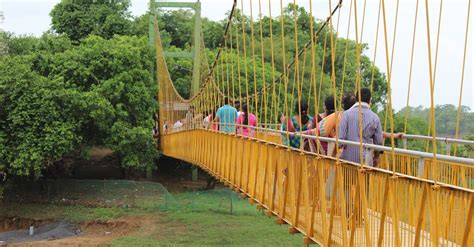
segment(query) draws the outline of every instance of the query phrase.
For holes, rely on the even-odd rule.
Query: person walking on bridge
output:
[[[237,113],[238,115],[236,108],[235,108],[229,104],[229,98],[224,98],[225,104],[217,110],[216,115],[216,116],[213,121],[215,122],[219,122],[219,130],[222,131],[226,133],[235,133],[235,124],[237,117]]]
[[[194,127],[193,125],[194,115],[194,106],[192,105],[190,105],[187,112],[186,113],[185,122],[187,129],[190,129]]]
[[[251,127],[256,127],[257,125],[257,119],[255,115],[251,113],[248,112],[248,108],[247,104],[243,104],[242,108],[242,112],[238,117],[236,123],[237,127],[236,125],[237,134],[249,137],[254,137],[255,135],[255,129]],[[244,127],[240,125],[245,125],[245,127]]]
[[[359,114],[360,114],[359,110],[362,110],[362,142],[370,144],[383,145],[383,131],[379,117],[370,109],[371,97],[371,92],[369,88],[362,88],[360,91],[360,95],[361,103],[357,102],[348,110],[344,112],[339,127],[338,135],[340,140],[346,140],[360,143]],[[360,157],[360,147],[349,145],[341,145],[344,149],[341,155],[341,159],[342,159],[358,163],[366,159],[370,160],[369,165],[373,166],[372,157],[368,157],[372,155],[363,150],[363,157]]]
[[[345,93],[342,99],[343,111],[336,111],[326,116],[309,130],[302,133],[302,134],[333,138],[336,136],[336,129],[340,121],[344,111],[350,109],[356,102],[354,93]],[[334,143],[330,142],[330,143],[324,141],[314,140],[310,140],[310,151],[315,152],[319,151],[321,154],[329,156],[334,156]],[[325,99],[325,105],[328,101],[327,99],[333,100],[335,99],[331,96]],[[320,146],[319,150],[316,145]],[[314,117],[312,127],[314,123]]]
[[[298,132],[302,131],[303,132],[309,129],[311,124],[312,118],[308,113],[308,103],[304,100],[299,101],[301,102],[296,102],[295,107],[295,115],[290,118],[283,116],[281,118],[282,125],[281,130],[284,132]],[[299,149],[304,147],[300,144],[301,139],[300,136],[291,134],[282,133],[283,143],[284,145],[288,145],[291,147]]]

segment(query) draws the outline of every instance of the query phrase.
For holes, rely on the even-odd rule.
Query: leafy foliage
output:
[[[430,129],[430,109],[422,106],[405,108],[393,114],[394,120],[394,132],[405,132],[409,134],[428,136],[434,134],[427,131]],[[437,105],[435,109],[437,136],[440,137],[449,137],[454,138],[456,130],[457,107],[453,105],[448,104],[444,105]],[[474,138],[472,134],[474,131],[474,113],[470,111],[469,107],[465,106],[461,106],[461,116],[459,128],[459,134],[458,138],[463,139],[471,140]],[[425,151],[432,151],[432,144],[419,140],[409,140],[407,143],[407,148],[412,150]],[[466,157],[472,156],[472,147],[468,145],[458,145],[458,150],[456,155]],[[385,131],[389,132],[391,131],[390,124],[386,116],[385,111],[380,111],[379,116],[382,121]],[[446,145],[442,141],[438,142],[438,153],[446,153]],[[408,109],[407,121],[406,132],[405,129],[405,114]],[[402,148],[402,144],[400,141],[397,146]],[[451,147],[451,154],[454,155],[454,149]],[[386,144],[389,144],[390,140],[386,140]]]
[[[84,0],[79,0],[71,1],[63,0],[53,8],[50,14],[52,18],[52,29],[59,33],[65,33],[73,42],[77,42],[91,34],[100,36],[106,38],[110,38],[117,34],[128,35],[131,30],[130,14],[128,8],[130,5],[130,1],[118,1],[98,0],[94,1]]]
[[[152,50],[147,43],[150,18],[149,12],[133,19],[128,10],[131,1],[69,1],[63,0],[51,10],[52,30],[37,38],[29,36],[16,36],[10,33],[1,33],[0,66],[0,167],[5,167],[11,174],[36,178],[41,176],[42,172],[67,157],[78,157],[94,146],[102,146],[110,148],[119,156],[123,167],[131,169],[144,169],[151,166],[157,153],[151,133],[152,116],[157,107],[154,97],[157,90],[152,72],[155,63]],[[267,45],[270,41],[270,20],[267,16],[262,19],[262,38],[260,38],[260,23],[258,19],[253,20],[236,10],[233,26],[245,27],[238,40],[228,41],[227,49],[216,69],[223,76],[234,82],[234,91],[227,85],[220,85],[222,91],[244,96],[248,86],[249,94],[262,90],[264,86],[272,84],[271,53]],[[275,60],[275,79],[279,78],[284,67],[295,58],[294,36],[298,35],[298,46],[300,50],[310,39],[310,17],[304,8],[296,5],[298,32],[294,32],[293,5],[289,4],[283,11],[283,16],[276,16],[272,24]],[[173,11],[160,11],[157,16],[165,51],[191,52],[193,43],[193,12],[185,10]],[[344,91],[354,91],[356,67],[356,41],[337,38],[335,57],[337,90],[339,94],[344,80]],[[316,39],[315,47],[317,70],[317,85],[321,84],[321,95],[318,101],[322,102],[325,95],[332,95],[331,78],[331,58],[329,37],[336,32],[325,27]],[[387,85],[385,76],[377,67],[373,68],[369,57],[363,55],[368,45],[362,44],[360,48],[361,86],[370,86],[372,82],[372,68],[374,72],[373,87],[373,103],[381,110],[386,101]],[[189,97],[193,63],[191,59],[167,58],[168,68],[177,89],[185,98]],[[205,57],[212,62],[221,44],[226,19],[216,22],[203,17],[202,27]],[[456,107],[451,105],[436,106],[436,123],[438,135],[453,136],[455,131]],[[410,109],[407,133],[427,135],[429,110],[418,106]],[[288,71],[288,84],[286,89],[280,81],[276,81],[277,104],[282,112],[285,97],[290,105],[294,103],[296,82],[293,70]],[[460,135],[464,136],[474,132],[474,116],[468,107],[462,107]],[[303,54],[300,58],[300,80],[305,81],[302,92],[311,96],[311,72]],[[404,131],[404,109],[395,114],[395,132]],[[412,142],[410,148],[424,150],[426,143]],[[471,147],[459,147],[459,154],[472,155]],[[253,61],[251,31],[252,24],[254,28],[255,66]],[[314,31],[324,24],[319,20],[313,20]],[[263,42],[264,62],[260,58],[260,46]],[[284,20],[283,26],[285,35],[282,40],[280,20]],[[311,106],[311,112],[315,111],[316,103]],[[242,38],[244,33],[247,37],[245,44]],[[230,74],[221,73],[229,68]],[[274,100],[270,95],[268,104]],[[384,112],[380,111],[381,120]]]
[[[436,125],[437,135],[449,137],[454,137],[456,132],[456,123],[458,111],[458,107],[450,104],[446,104],[444,105],[437,105],[435,108]],[[459,125],[459,136],[465,136],[463,135],[474,133],[474,114],[469,107],[465,106],[461,106],[461,117]],[[408,114],[410,118],[416,118],[423,122],[428,123],[430,118],[430,109],[422,106],[416,107],[409,107],[408,110]],[[404,116],[407,108],[404,108],[399,111],[398,115]],[[419,133],[423,135],[428,135],[427,129],[425,132]]]
[[[95,145],[107,146],[121,157],[122,166],[137,169],[142,169],[153,164],[153,160],[157,154],[150,132],[152,121],[151,117],[156,108],[154,97],[156,90],[150,71],[153,66],[152,53],[148,47],[146,38],[119,36],[106,40],[97,36],[89,36],[78,46],[62,51],[51,51],[47,46],[31,51],[25,50],[18,55],[10,55],[0,60],[0,87],[2,91],[0,102],[2,106],[0,128],[0,164],[5,164],[10,172],[17,175],[36,177],[41,176],[41,171],[67,155],[79,155],[82,149]],[[63,36],[52,36],[45,39],[53,43],[61,43]],[[36,46],[40,46],[42,40],[37,40]]]
[[[238,52],[242,70],[240,74],[242,78],[245,64],[241,61],[247,60],[247,65],[250,90],[249,94],[253,93],[253,77],[252,24],[254,29],[254,45],[255,49],[257,78],[261,75],[262,68],[260,43],[264,44],[264,56],[266,72],[271,72],[271,53],[269,45],[270,39],[270,20],[267,16],[262,18],[262,37],[260,37],[260,20],[254,17],[253,22],[249,16],[242,16],[241,10],[237,9],[234,14],[233,21],[233,42],[227,41],[227,51],[232,46],[234,50],[234,55]],[[277,15],[272,23],[274,50],[274,59],[277,79],[286,65],[295,59],[296,48],[293,36],[298,35],[299,52],[305,44],[310,41],[310,25],[311,19],[309,14],[302,6],[296,6],[297,12],[297,19],[298,31],[295,35],[293,24],[294,22],[293,5],[289,4],[283,11],[283,18]],[[179,50],[186,51],[190,50],[193,18],[192,11],[173,11],[158,14],[162,18],[157,21],[162,22],[161,35],[166,37],[171,36],[171,41],[164,44],[166,50],[172,51]],[[342,89],[342,83],[344,80],[344,92],[355,91],[357,66],[356,59],[356,41],[337,38],[335,62],[336,72],[336,85],[339,96]],[[317,69],[317,85],[321,84],[321,95],[319,102],[323,101],[325,96],[334,94],[331,84],[331,71],[330,34],[336,35],[335,31],[325,27],[317,38],[315,45],[316,52],[315,61]],[[203,20],[204,43],[211,51],[215,51],[222,40],[222,31],[227,19],[217,22]],[[377,109],[386,103],[387,85],[385,75],[375,66],[373,84],[374,89],[373,102]],[[360,49],[361,86],[370,87],[372,80],[372,63],[368,57],[362,53],[367,49],[367,44],[361,44]],[[311,70],[309,62],[312,54],[308,50],[305,63],[304,54],[299,57],[299,73],[305,72],[300,80],[304,81],[302,91],[308,93],[302,98],[308,98],[310,87]],[[176,66],[168,66],[179,93],[186,98],[189,94],[191,80],[179,78],[172,75],[180,75],[180,71],[174,71]],[[289,77],[287,90],[280,90],[279,98],[283,98],[287,95],[289,102],[293,102],[296,95],[294,73],[294,69],[287,71]],[[284,32],[285,52],[283,52],[283,43],[281,35],[281,19],[284,19]],[[324,23],[320,20],[313,20],[314,31],[318,30]],[[236,59],[222,62],[222,66],[230,67],[232,63],[237,67]],[[185,59],[167,59],[167,63],[181,63],[177,60],[187,60]],[[262,90],[263,83],[260,79],[257,83],[258,92]],[[266,75],[266,85],[272,83],[271,76]],[[183,62],[187,69],[192,69],[192,63]],[[245,80],[240,79],[240,87],[245,88]],[[238,81],[238,73],[234,73],[234,82]],[[319,103],[319,111],[323,111],[323,106]],[[285,53],[286,64],[283,64],[283,57]],[[243,35],[246,35],[246,43],[243,42]],[[238,41],[236,31],[240,32]],[[323,75],[319,74],[322,66]],[[276,84],[284,84],[278,80]],[[239,50],[235,51],[238,44]],[[346,69],[342,70],[345,64]],[[345,48],[347,43],[347,53]],[[242,34],[242,25],[244,30]]]

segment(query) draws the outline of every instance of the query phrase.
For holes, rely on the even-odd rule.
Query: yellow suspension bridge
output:
[[[189,107],[194,106],[196,118],[178,129],[160,129],[160,147],[163,154],[197,165],[272,216],[276,217],[278,224],[289,224],[289,233],[302,233],[306,244],[315,243],[325,246],[473,246],[474,190],[474,159],[456,157],[456,145],[473,143],[459,139],[460,110],[457,116],[456,135],[453,139],[436,137],[434,92],[443,1],[439,1],[438,16],[430,16],[433,4],[427,0],[416,0],[416,10],[412,30],[411,61],[404,61],[409,72],[407,106],[409,106],[416,36],[425,35],[427,57],[417,57],[427,64],[425,83],[430,95],[430,132],[425,136],[405,135],[402,148],[396,148],[393,132],[392,95],[392,68],[394,60],[399,4],[396,0],[396,8],[388,8],[386,0],[379,0],[377,20],[370,20],[366,12],[366,0],[324,1],[304,0],[309,6],[309,20],[299,20],[296,0],[290,8],[284,8],[283,1],[263,0],[234,0],[232,4],[221,45],[212,64],[208,63],[199,26],[195,27],[193,56],[195,65],[193,72],[193,96],[188,100],[180,96],[170,77],[156,17],[151,18],[151,37],[156,47],[156,69],[159,87],[159,110],[160,126],[164,127],[184,118]],[[357,96],[363,86],[372,89],[378,45],[383,53],[387,81],[386,132],[392,133],[389,147],[342,140],[305,134],[301,132],[290,133],[279,128],[281,115],[289,116],[291,107],[302,99],[307,99],[316,116],[320,107],[322,82],[328,79],[336,107],[340,109],[344,88],[354,88]],[[259,121],[255,136],[249,137],[206,128],[202,124],[203,115],[224,104],[225,100],[246,102]],[[372,150],[383,152],[377,168],[362,159],[359,164],[340,159],[340,149],[334,157],[283,145],[282,138],[297,135],[301,140],[310,139],[360,147],[360,153]],[[371,76],[362,78],[361,59],[364,25],[372,21],[377,24],[372,67]],[[459,110],[461,106],[469,31],[471,0],[465,0],[466,12],[461,14],[466,17],[463,48]],[[345,48],[342,72],[353,70],[355,78],[336,80],[335,54],[338,46]],[[186,3],[176,6],[168,2],[153,1],[149,2],[153,14],[158,7],[187,7],[195,9],[196,23],[200,21],[200,3]],[[422,139],[428,141],[426,153],[406,149],[406,142],[412,139]],[[444,155],[437,152],[440,141],[453,146],[454,152]],[[349,14],[346,34],[339,29],[342,10]],[[355,35],[356,54],[347,54],[349,35]],[[316,24],[314,9],[326,13],[327,17]],[[346,56],[356,56],[356,68],[346,66]],[[298,40],[300,31],[309,33],[309,40]],[[426,32],[421,34],[416,27],[423,24],[420,20],[425,20]],[[330,78],[323,78],[323,66],[329,66]],[[284,11],[290,11],[294,18],[285,19]],[[355,86],[344,85],[344,80],[355,82]],[[285,36],[290,29],[294,38],[290,39]],[[390,21],[394,23],[393,31],[386,24]],[[347,36],[345,45],[338,36]],[[276,59],[282,66],[276,69]],[[430,27],[433,19],[436,27]]]

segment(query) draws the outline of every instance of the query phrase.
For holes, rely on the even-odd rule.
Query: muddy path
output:
[[[47,240],[27,242],[4,244],[0,246],[32,246],[36,247],[45,246],[110,246],[113,240],[125,236],[133,235],[138,236],[147,236],[157,232],[161,232],[161,229],[169,228],[170,223],[161,215],[157,214],[133,217],[125,217],[113,220],[105,221],[87,221],[79,223],[77,226],[80,231],[80,235],[72,237],[68,237],[54,240]],[[160,239],[159,234],[155,238]],[[177,223],[171,223],[175,225]]]

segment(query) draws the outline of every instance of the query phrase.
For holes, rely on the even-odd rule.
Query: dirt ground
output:
[[[153,238],[158,240],[167,236],[163,235],[156,235],[157,232],[165,234],[171,230],[175,232],[185,231],[186,226],[176,222],[170,222],[165,216],[158,213],[154,213],[131,217],[129,216],[106,221],[87,221],[75,224],[80,231],[79,236],[69,237],[53,240],[46,240],[7,244],[0,244],[0,246],[104,246],[110,246],[112,241],[121,237],[133,235],[138,237],[153,235]],[[191,167],[187,164],[178,162],[175,160],[168,160],[165,158],[163,163],[168,164],[160,166],[155,175],[153,181],[161,183],[170,192],[200,191],[206,187],[208,175],[201,171],[199,173],[199,181],[191,181]],[[0,232],[14,231],[20,229],[27,229],[31,224],[36,226],[47,224],[54,222],[53,220],[35,220],[24,218],[0,218]],[[107,152],[99,153],[104,150],[99,150],[94,153],[94,159],[100,159],[107,155]],[[222,185],[217,185],[217,187],[222,187]]]
[[[127,236],[142,237],[149,238],[151,235],[154,240],[165,240],[167,235],[186,234],[187,226],[180,222],[168,220],[164,213],[155,212],[151,213],[139,214],[139,216],[132,216],[128,215],[115,219],[104,221],[97,220],[91,221],[84,221],[73,225],[81,231],[78,236],[62,238],[55,240],[46,240],[8,244],[4,244],[0,243],[0,246],[111,246],[112,241]],[[152,181],[160,183],[171,193],[192,192],[201,191],[206,188],[208,176],[204,171],[199,171],[198,181],[191,181],[192,167],[187,164],[171,159],[163,158],[160,163]],[[39,219],[37,220],[23,219],[17,219],[14,224],[5,224],[8,220],[0,218],[0,222],[4,222],[4,224],[0,224],[0,232],[12,231],[20,229],[27,229],[31,225],[41,225],[56,222],[52,220]],[[103,150],[98,150],[94,155],[94,159],[101,160],[109,154]],[[216,188],[225,187],[221,184],[217,183]]]
[[[120,237],[132,234],[145,236],[153,233],[159,231],[159,228],[167,228],[165,220],[164,222],[161,217],[154,214],[149,216],[131,217],[126,217],[108,221],[91,221],[80,223],[79,228],[81,232],[81,235],[74,237],[63,238],[58,240],[42,241],[26,242],[14,244],[9,244],[4,246],[30,246],[34,247],[49,246],[110,246],[111,241]]]

